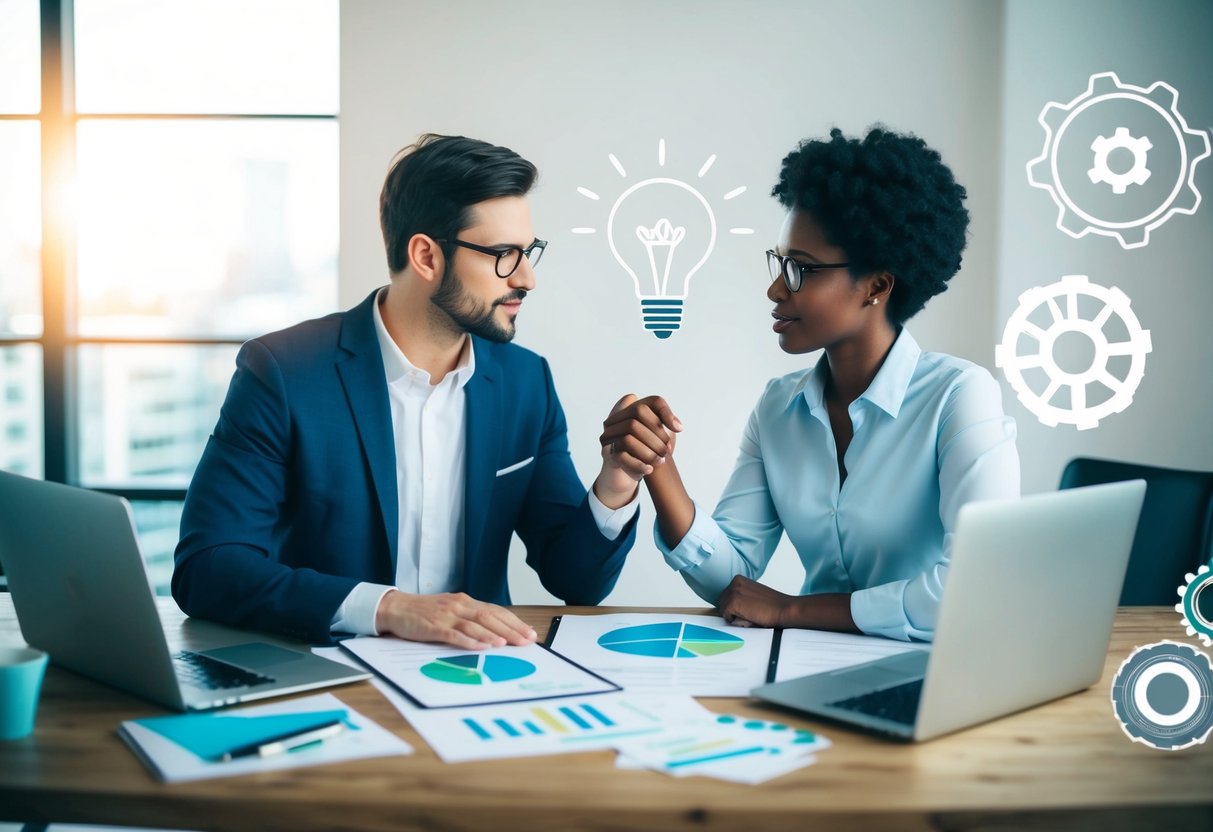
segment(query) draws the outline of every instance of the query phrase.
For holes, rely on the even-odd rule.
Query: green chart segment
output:
[[[537,667],[529,661],[509,656],[474,654],[441,657],[424,665],[419,670],[426,677],[445,683],[475,685],[509,681],[526,677],[534,673]]]
[[[669,622],[620,628],[612,630],[600,636],[597,642],[601,647],[614,652],[662,658],[699,658],[715,656],[735,651],[744,646],[744,639],[717,629],[681,622]]]

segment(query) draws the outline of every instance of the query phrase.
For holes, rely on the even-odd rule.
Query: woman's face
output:
[[[789,354],[802,354],[830,346],[858,332],[874,314],[883,314],[883,307],[867,305],[871,288],[869,279],[853,280],[845,267],[804,273],[799,291],[792,293],[781,276],[772,281],[766,295],[775,305],[772,315],[774,319],[773,329],[779,336],[780,347]],[[792,257],[799,264],[848,263],[848,252],[831,244],[810,214],[794,210],[788,213],[782,228],[776,253]]]

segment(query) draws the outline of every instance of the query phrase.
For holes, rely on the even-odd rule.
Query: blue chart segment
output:
[[[421,673],[429,678],[445,683],[478,685],[488,683],[509,681],[525,677],[534,673],[536,669],[535,665],[528,661],[509,656],[474,654],[441,657],[424,665],[419,669]]]
[[[604,648],[615,652],[652,657],[671,658],[699,658],[719,655],[737,650],[744,646],[744,640],[738,636],[713,628],[681,622],[670,622],[619,628],[608,632],[599,637],[597,643]]]
[[[462,723],[481,741],[507,740],[531,736],[557,735],[563,739],[575,739],[581,736],[589,736],[616,727],[616,722],[595,706],[588,704],[577,704],[566,706],[536,706],[528,709],[525,718],[518,718],[516,710],[510,718],[463,718]]]

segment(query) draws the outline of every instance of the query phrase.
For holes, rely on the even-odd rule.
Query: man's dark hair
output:
[[[964,204],[966,189],[958,184],[938,153],[916,136],[898,134],[877,126],[861,140],[846,137],[835,127],[827,140],[805,140],[783,160],[779,180],[771,192],[786,208],[810,213],[832,244],[845,250],[853,278],[880,270],[896,277],[886,314],[897,326],[921,310],[929,298],[946,290],[948,280],[960,269],[969,217]]]
[[[499,197],[524,195],[530,191],[537,177],[536,167],[510,149],[463,136],[447,136],[427,133],[396,155],[385,180],[380,197],[380,217],[389,268],[395,274],[408,266],[408,242],[416,234],[421,233],[447,242],[442,245],[448,261],[453,251],[453,241],[459,232],[471,224],[470,207],[482,201]]]

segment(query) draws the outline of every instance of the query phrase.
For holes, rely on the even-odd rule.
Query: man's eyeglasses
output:
[[[516,271],[525,255],[532,269],[537,266],[548,242],[537,238],[526,248],[516,246],[494,247],[488,247],[470,243],[458,239],[448,240],[435,240],[440,243],[447,243],[469,249],[484,254],[496,257],[495,269],[498,277],[503,279],[508,278]]]
[[[766,255],[771,281],[775,280],[782,276],[789,291],[795,293],[801,288],[804,276],[827,270],[848,267],[849,263],[820,264],[814,263],[808,264],[799,262],[788,256],[781,255],[772,250],[767,250]]]

